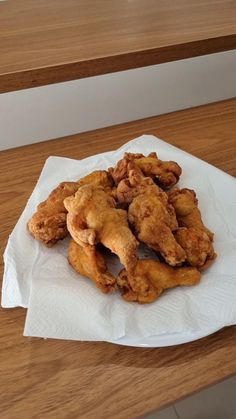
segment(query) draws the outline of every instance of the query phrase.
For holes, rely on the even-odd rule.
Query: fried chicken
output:
[[[180,167],[176,162],[170,161],[163,161],[158,158],[156,153],[155,152],[148,154],[148,157],[141,157],[135,160],[135,164],[141,169],[145,176],[149,176],[153,178],[157,184],[163,188],[163,189],[167,189],[175,185],[178,181],[182,171]]]
[[[130,167],[130,163],[133,162],[132,168],[133,167],[135,158],[139,158],[144,157],[143,154],[125,153],[123,158],[117,162],[116,166],[114,168],[112,167],[109,168],[108,171],[112,177],[115,184],[116,185],[118,185],[121,180],[127,178],[129,174]]]
[[[196,197],[196,193],[192,190],[187,188],[181,189],[176,188],[168,193],[169,199],[170,204],[172,204],[175,210],[179,226],[182,227],[190,227],[197,228],[206,232],[210,240],[213,240],[213,234],[203,223],[200,211],[198,207],[198,201]]]
[[[64,182],[52,191],[47,199],[37,206],[37,210],[28,223],[28,230],[35,238],[50,247],[69,233],[73,236],[69,246],[68,259],[70,264],[78,273],[91,279],[102,292],[107,293],[119,287],[125,300],[146,303],[154,301],[167,289],[182,285],[194,285],[200,281],[200,271],[208,267],[216,257],[213,246],[213,234],[203,223],[195,192],[189,189],[169,189],[177,183],[181,174],[181,169],[176,162],[160,160],[155,153],[151,153],[146,157],[142,154],[126,153],[113,169],[95,171],[75,182]],[[98,248],[99,243],[119,257],[124,267],[117,279],[108,271],[104,257]],[[137,253],[139,241],[147,245],[160,255],[166,263],[150,259],[138,260]]]
[[[112,177],[107,171],[103,170],[97,170],[92,172],[84,177],[78,180],[78,185],[79,187],[83,186],[87,184],[91,184],[95,187],[100,186],[104,188],[104,190],[109,189],[111,189],[114,185],[114,183]]]
[[[62,239],[66,237],[68,233],[66,222],[66,215],[67,211],[64,206],[63,202],[65,198],[73,194],[77,191],[78,187],[78,182],[63,182],[56,188],[51,192],[48,198],[37,206],[37,211],[32,217],[27,224],[29,232],[33,235],[35,239],[42,241],[46,246],[50,247],[54,245],[57,241]]]
[[[117,189],[112,178],[112,177],[108,171],[102,170],[98,170],[92,172],[84,177],[78,180],[79,186],[80,187],[89,184],[93,185],[95,187],[101,186],[107,194],[108,194],[116,200],[117,200]]]
[[[182,248],[176,241],[172,231],[178,228],[177,222],[173,208],[168,204],[167,199],[163,199],[163,195],[145,193],[137,196],[131,203],[128,210],[128,219],[136,234],[139,240],[161,254],[162,256],[169,265],[174,266],[178,265],[185,261],[186,257],[185,251]]]
[[[168,161],[163,161],[158,158],[156,153],[152,152],[146,157],[141,154],[125,153],[124,157],[117,164],[114,168],[110,168],[109,171],[112,176],[114,181],[116,185],[123,179],[127,178],[129,174],[130,167],[130,163],[136,164],[141,170],[144,175],[150,177],[154,179],[156,183],[164,189],[167,189],[175,185],[178,181],[182,171],[180,167],[176,162]]]
[[[184,251],[176,241],[172,233],[178,226],[175,214],[174,209],[168,202],[168,196],[162,189],[157,186],[151,178],[144,176],[142,172],[137,166],[133,166],[134,168],[129,171],[129,177],[123,180],[118,184],[117,191],[117,197],[119,202],[129,204],[128,215],[128,219],[138,239],[143,242],[156,251],[161,253],[167,262],[174,266],[183,262],[186,256]]]
[[[209,237],[204,230],[199,229],[191,227],[187,228],[186,227],[182,227],[174,232],[175,239],[186,252],[186,262],[190,265],[196,267],[200,269],[205,269],[215,259],[216,255],[213,248],[212,242]]]
[[[141,194],[149,192],[156,195],[157,194],[161,195],[166,196],[164,191],[155,184],[153,180],[149,177],[145,177],[140,169],[135,165],[131,163],[129,173],[127,178],[120,181],[117,187],[117,199],[119,203],[130,204],[135,197]]]
[[[94,246],[87,245],[83,247],[81,246],[72,239],[69,246],[68,254],[68,258],[69,262],[74,269],[80,274],[89,278],[94,281],[96,285],[103,293],[107,293],[116,289],[116,278],[112,274],[108,272],[105,260],[101,252]]]
[[[90,185],[86,185],[79,188],[75,195],[64,199],[64,205],[68,211],[67,220],[67,226],[70,233],[74,240],[83,247],[88,244],[93,245],[97,243],[101,243],[108,248],[119,257],[121,262],[129,272],[132,271],[137,261],[137,257],[136,253],[138,244],[128,225],[127,212],[121,209],[116,209],[114,199],[110,196],[101,188],[97,188]]]
[[[65,238],[68,233],[66,222],[66,216],[67,212],[63,202],[65,198],[74,194],[79,188],[85,184],[91,184],[95,186],[102,186],[106,192],[113,196],[116,192],[113,187],[114,183],[109,173],[104,170],[97,170],[75,182],[64,182],[58,185],[50,194],[48,198],[37,206],[37,210],[28,223],[28,229],[35,239],[42,241],[47,247],[51,247],[58,241]]]
[[[141,303],[150,303],[156,300],[162,293],[166,289],[173,288],[180,285],[189,286],[199,283],[201,275],[197,269],[192,267],[184,267],[174,268],[167,265],[156,260],[147,259],[143,260],[139,260],[132,275],[128,274],[124,268],[119,274],[117,281],[118,285],[121,290],[123,298],[127,301],[135,301]]]

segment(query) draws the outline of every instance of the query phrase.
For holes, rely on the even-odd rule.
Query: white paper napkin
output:
[[[36,187],[11,235],[4,255],[5,267],[2,294],[2,307],[29,306],[24,334],[30,336],[85,340],[115,340],[125,336],[130,339],[140,339],[152,336],[179,333],[189,333],[216,329],[236,323],[236,179],[208,164],[152,136],[145,135],[126,144],[118,150],[90,157],[81,161],[51,156],[46,162]],[[155,150],[161,159],[178,161],[183,170],[179,186],[192,188],[196,190],[204,221],[209,228],[215,232],[215,247],[218,257],[212,267],[205,272],[199,285],[192,287],[181,287],[168,291],[157,302],[147,305],[123,302],[119,293],[108,295],[101,294],[91,281],[78,275],[69,265],[66,258],[68,243],[67,239],[48,249],[31,237],[26,230],[26,223],[35,210],[37,204],[48,196],[49,192],[63,180],[76,180],[95,169],[105,169],[115,164],[123,155],[124,151],[148,153]],[[120,266],[115,256],[109,260],[109,268],[118,273]],[[147,256],[149,251],[144,251],[143,257]]]

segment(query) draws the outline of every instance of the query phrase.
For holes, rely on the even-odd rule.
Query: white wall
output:
[[[85,131],[141,118],[177,110],[236,96],[236,50],[220,53],[132,70],[47,86],[4,94],[0,95],[0,149],[4,149]]]

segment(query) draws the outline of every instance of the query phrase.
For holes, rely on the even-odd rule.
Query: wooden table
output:
[[[155,349],[148,349],[124,347],[106,343],[93,343],[26,338],[22,336],[26,311],[21,308],[1,310],[0,325],[0,417],[6,419],[22,418],[26,419],[37,418],[133,418],[172,403],[236,373],[236,327],[227,328],[209,337],[190,343],[174,347]],[[236,172],[236,100],[230,100],[221,103],[209,105],[90,132],[65,138],[0,152],[0,166],[1,252],[5,247],[8,236],[22,211],[39,175],[45,160],[50,155],[64,156],[79,159],[111,149],[115,149],[127,141],[144,133],[154,134],[174,145],[195,155],[235,176]]]
[[[118,71],[228,50],[236,48],[236,1],[223,0],[101,0],[95,2],[91,0],[42,0],[38,1],[28,0],[0,2],[0,92],[5,92]]]

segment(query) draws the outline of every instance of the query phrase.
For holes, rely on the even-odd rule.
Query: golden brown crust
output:
[[[115,196],[114,183],[108,172],[104,170],[97,170],[82,178],[77,182],[62,182],[52,191],[46,200],[38,205],[36,213],[33,216],[28,223],[28,229],[35,239],[39,240],[49,247],[53,246],[57,241],[65,238],[68,233],[66,222],[66,218],[67,210],[66,210],[63,202],[66,197],[74,195],[78,188],[86,184],[90,184],[103,187],[106,192],[112,196]]]
[[[180,227],[185,227],[189,228],[190,227],[197,228],[206,232],[211,241],[213,239],[213,233],[207,228],[205,226],[202,220],[201,213],[198,207],[198,202],[195,191],[186,188],[182,189],[177,189],[177,188],[168,193],[169,201],[173,206],[175,210],[178,222]]]
[[[191,227],[187,228],[186,227],[182,227],[177,229],[174,233],[175,238],[181,247],[185,250],[186,256],[186,262],[190,265],[199,268],[203,269],[207,266],[209,266],[209,262],[215,260],[216,255],[213,248],[212,242],[209,238],[205,231],[200,229]]]
[[[110,196],[101,188],[96,188],[90,185],[85,185],[78,190],[74,197],[65,198],[64,204],[68,211],[67,222],[67,226],[71,235],[77,243],[83,246],[88,243],[92,245],[97,243],[101,243],[108,248],[120,258],[121,263],[125,266],[128,271],[133,269],[136,263],[137,259],[136,253],[138,244],[128,225],[127,212],[121,209],[116,209],[114,199]]]
[[[125,153],[124,157],[119,161],[115,167],[109,169],[109,173],[111,174],[116,185],[123,179],[127,178],[131,169],[131,163],[133,166],[135,165],[141,170],[144,175],[150,177],[154,179],[156,183],[164,189],[168,189],[176,184],[178,181],[182,171],[180,167],[176,162],[170,161],[164,161],[160,160],[154,152],[145,157],[145,156],[141,154]]]
[[[101,252],[94,246],[86,245],[88,246],[83,247],[79,245],[73,240],[71,240],[68,251],[68,260],[72,267],[80,274],[92,280],[95,284],[103,293],[107,293],[116,290],[116,278],[109,272],[108,272],[105,260]]]
[[[129,173],[127,178],[120,181],[117,187],[117,198],[118,202],[123,203],[130,204],[135,197],[142,194],[149,192],[155,194],[166,194],[154,183],[153,179],[149,177],[145,177],[140,169],[131,163]]]
[[[120,272],[118,276],[117,283],[121,290],[123,298],[127,301],[135,301],[141,303],[149,303],[154,301],[161,295],[164,290],[178,286],[190,286],[199,283],[201,275],[197,269],[192,267],[186,267],[174,268],[167,265],[156,260],[146,259],[144,260],[139,260],[132,275],[128,274],[125,269]]]
[[[173,208],[168,204],[167,199],[165,199],[163,195],[153,194],[146,193],[135,197],[129,207],[128,214],[128,218],[131,225],[136,233],[139,240],[146,244],[157,252],[160,252],[166,262],[172,266],[178,265],[184,262],[186,258],[185,252],[181,246],[176,241],[172,231],[178,228],[177,222]]]
[[[104,188],[104,189],[109,188],[113,188],[114,184],[112,177],[106,170],[97,170],[90,173],[82,178],[78,180],[78,185],[79,187],[83,186],[87,184],[90,184],[96,187],[96,186],[100,186]]]
[[[77,182],[64,182],[60,184],[54,189],[46,200],[38,205],[36,213],[32,216],[28,223],[28,231],[32,234],[34,238],[42,242],[49,247],[53,246],[57,241],[62,239],[66,237],[68,233],[66,222],[66,215],[67,211],[64,206],[63,202],[65,198],[75,193],[78,188]]]

